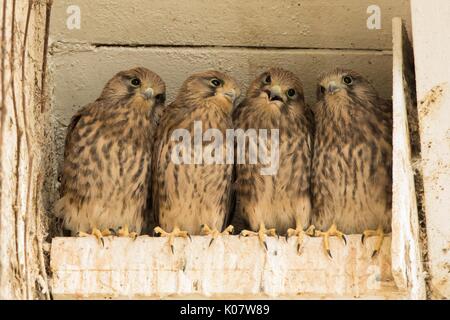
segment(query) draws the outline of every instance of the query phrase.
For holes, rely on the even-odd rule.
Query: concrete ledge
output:
[[[55,299],[112,298],[154,299],[169,298],[232,298],[237,299],[264,298],[287,298],[292,299],[315,298],[365,298],[386,299],[406,297],[406,293],[398,291],[391,274],[391,260],[390,256],[391,238],[386,238],[379,256],[370,258],[376,238],[369,238],[363,247],[359,235],[348,236],[348,246],[335,239],[331,239],[330,245],[334,256],[333,261],[324,254],[321,239],[305,237],[302,255],[296,254],[296,239],[291,238],[287,244],[284,237],[267,239],[269,250],[266,254],[255,238],[239,238],[235,236],[227,236],[217,240],[208,248],[210,237],[193,236],[191,240],[175,239],[175,255],[171,253],[166,239],[143,236],[135,240],[120,238],[106,238],[104,248],[93,238],[53,238],[51,251],[52,293]]]

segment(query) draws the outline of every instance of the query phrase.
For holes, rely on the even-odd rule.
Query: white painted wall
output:
[[[426,216],[428,243],[428,263],[430,274],[430,290],[433,298],[450,298],[450,32],[450,2],[446,0],[436,0],[432,1],[412,0],[412,19],[416,74],[417,93],[421,141],[422,163],[425,196],[424,203]]]

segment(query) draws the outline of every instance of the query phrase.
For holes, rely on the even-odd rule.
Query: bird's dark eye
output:
[[[271,82],[271,76],[269,75],[267,75],[264,81],[266,84],[270,84]]]
[[[323,95],[326,91],[326,88],[324,86],[320,86],[320,91]]]
[[[131,83],[132,85],[137,87],[137,85],[138,87],[141,83],[140,79],[136,78],[133,78],[131,81]]]
[[[289,89],[287,92],[288,97],[292,98],[293,97],[295,96],[296,92],[294,89]]]
[[[165,102],[165,94],[159,94],[155,96],[155,100],[160,103],[161,103]]]
[[[343,82],[347,85],[351,85],[353,82],[353,80],[351,76],[344,76],[343,78]]]
[[[211,84],[215,87],[219,87],[221,85],[221,81],[218,79],[215,78],[211,80]]]

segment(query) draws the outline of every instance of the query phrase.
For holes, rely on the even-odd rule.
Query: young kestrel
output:
[[[210,139],[203,139],[202,132],[206,135],[208,129],[215,129],[223,139],[223,143],[219,143],[216,151],[225,157],[226,153],[226,129],[233,129],[231,114],[233,104],[240,95],[240,91],[234,79],[222,73],[215,71],[208,71],[190,76],[183,84],[174,102],[167,106],[162,116],[158,127],[157,140],[153,156],[153,177],[152,188],[155,219],[159,226],[154,229],[155,233],[169,237],[169,243],[173,253],[173,238],[179,236],[184,237],[194,234],[206,233],[212,235],[212,240],[218,236],[229,219],[229,215],[232,201],[231,190],[233,163],[206,163],[201,150],[205,151],[215,143]],[[188,135],[183,142],[187,143],[182,159],[178,158],[180,141],[173,135],[181,131]],[[233,230],[231,226],[223,232],[227,233]],[[201,131],[199,136],[195,134],[197,127]]]
[[[261,158],[257,165],[249,161],[249,144],[247,144],[245,164],[236,164],[236,181],[237,215],[242,216],[248,221],[251,231],[245,230],[240,233],[245,236],[257,235],[267,250],[265,240],[266,234],[272,235],[279,234],[296,235],[298,239],[297,251],[300,251],[303,234],[303,228],[309,224],[311,210],[310,177],[312,150],[312,121],[304,99],[303,85],[297,76],[290,72],[279,68],[272,68],[258,76],[252,83],[248,91],[246,99],[237,107],[233,115],[234,124],[236,129],[251,130],[268,130],[268,136],[274,130],[279,130],[278,170],[268,174],[262,174],[261,168],[267,166]],[[276,147],[272,144],[272,139],[267,139],[269,152],[277,152]],[[265,147],[260,144],[258,148]]]
[[[61,197],[55,207],[55,214],[63,219],[65,228],[80,235],[86,235],[88,231],[103,241],[102,236],[109,235],[111,230],[119,229],[119,235],[129,235],[128,227],[133,231],[130,235],[134,236],[140,233],[143,225],[145,207],[149,183],[151,154],[155,128],[155,118],[154,111],[164,105],[165,97],[165,85],[162,79],[150,70],[140,67],[118,73],[107,83],[98,99],[82,108],[74,115],[68,128],[65,144],[64,161],[62,172]]]
[[[318,86],[318,101],[314,109],[316,123],[313,163],[312,188],[313,194],[313,207],[312,224],[319,229],[315,234],[324,237],[325,251],[331,256],[327,237],[334,235],[345,239],[344,234],[363,233],[363,237],[377,235],[379,239],[373,256],[380,250],[384,233],[391,231],[392,166],[392,105],[390,101],[382,100],[370,83],[355,71],[338,69],[321,77]]]

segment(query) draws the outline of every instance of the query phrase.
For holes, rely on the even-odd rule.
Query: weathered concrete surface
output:
[[[313,298],[372,298],[377,299],[406,298],[407,294],[397,289],[391,276],[390,237],[385,238],[379,257],[371,258],[376,238],[371,238],[366,241],[366,246],[361,244],[360,235],[348,236],[347,247],[339,240],[332,238],[330,244],[334,259],[328,258],[324,252],[321,239],[306,237],[301,256],[296,253],[296,240],[291,238],[287,244],[285,239],[268,238],[267,242],[269,250],[266,254],[256,238],[238,238],[238,236],[228,236],[218,239],[209,248],[210,237],[192,236],[192,243],[187,239],[175,239],[175,254],[172,254],[165,238],[140,237],[135,240],[120,238],[106,238],[104,247],[94,238],[53,238],[51,253],[52,295],[57,299],[108,298],[130,298],[153,299],[182,297],[207,298],[288,298],[292,299]]]
[[[102,0],[93,1],[89,0],[60,0],[55,2],[52,14],[52,26],[51,33],[54,41],[114,44],[182,45],[243,46],[305,48],[391,49],[391,19],[396,16],[404,17],[409,22],[409,0],[342,0],[338,1],[318,0],[284,0],[278,1],[262,0],[225,0],[219,1],[197,0],[184,1],[170,0],[161,1],[153,0],[120,1]],[[375,4],[379,6],[381,14],[381,29],[368,30],[367,20],[371,14],[367,13],[368,7]],[[79,6],[81,14],[80,29],[68,29],[66,23],[70,14],[66,11],[71,4]]]
[[[448,31],[450,15],[450,2],[445,0],[438,0],[431,2],[415,0],[412,3],[413,32],[416,74],[417,93],[421,142],[422,164],[424,187],[424,204],[425,208],[428,242],[428,250],[430,278],[429,284],[432,297],[437,299],[442,298],[450,298],[450,163],[450,71],[449,63],[450,59],[450,35]]]

